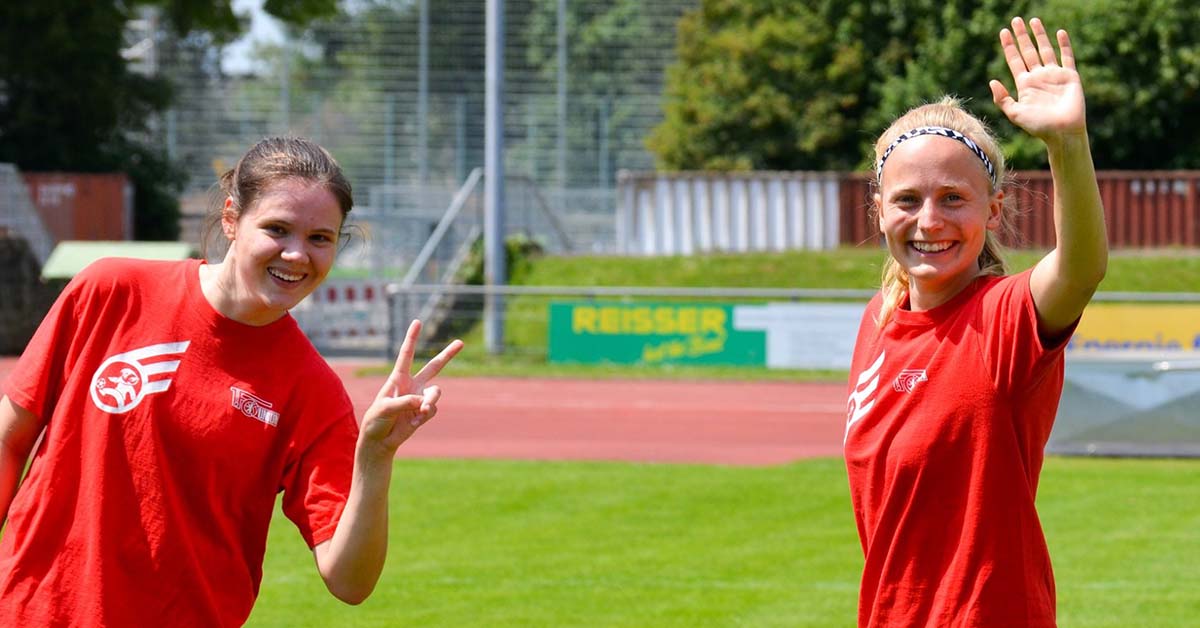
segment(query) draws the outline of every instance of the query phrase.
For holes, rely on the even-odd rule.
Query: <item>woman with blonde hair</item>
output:
[[[952,99],[919,107],[898,118],[877,141],[875,211],[889,251],[881,290],[864,313],[852,361],[844,451],[853,506],[865,558],[859,598],[859,626],[1055,626],[1055,581],[1034,501],[1044,454],[1063,384],[1063,349],[1106,270],[1107,246],[1103,213],[1087,136],[1083,92],[1067,32],[1058,30],[1059,57],[1041,21],[1016,18],[1000,34],[1001,46],[1016,85],[1015,97],[998,80],[990,83],[993,99],[1010,121],[1046,144],[1054,185],[1055,247],[1030,270],[1006,276],[996,236],[1006,223],[1003,156],[987,128]]]

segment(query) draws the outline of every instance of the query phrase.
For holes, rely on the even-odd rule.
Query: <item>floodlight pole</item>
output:
[[[557,47],[557,116],[556,175],[557,183],[560,189],[566,186],[567,134],[567,20],[566,0],[558,0],[557,7],[556,41]]]
[[[504,234],[505,199],[503,70],[504,66],[504,0],[487,0],[486,11],[485,164],[484,212],[484,272],[485,286],[489,288],[505,285],[507,280]],[[503,351],[503,296],[489,290],[485,296],[484,311],[484,330],[486,350],[494,355]]]
[[[419,5],[418,44],[419,51],[418,62],[417,140],[417,159],[418,179],[421,186],[421,203],[425,202],[425,186],[429,180],[428,157],[429,65],[429,0],[420,0]]]

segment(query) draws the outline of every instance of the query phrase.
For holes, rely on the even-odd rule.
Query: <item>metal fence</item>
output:
[[[622,172],[618,178],[616,225],[617,250],[623,254],[646,255],[686,255],[711,252],[779,251],[797,249],[830,249],[839,246],[840,187],[842,175],[835,172],[661,173]]]
[[[1200,171],[1099,171],[1097,176],[1106,218],[1110,246],[1115,248],[1200,247]],[[1014,203],[1016,237],[1006,243],[1019,248],[1052,248],[1055,242],[1053,219],[1053,184],[1048,171],[1016,171],[1006,191]],[[878,237],[878,227],[869,219],[868,212],[872,191],[868,175],[853,174],[843,177],[840,193],[841,223],[841,243],[858,244]]]
[[[39,213],[31,201],[28,189],[19,171],[12,164],[0,163],[0,231],[23,238],[27,241],[39,264],[44,264],[53,249],[56,242],[46,227]]]
[[[208,188],[251,144],[265,135],[293,133],[315,138],[337,157],[358,190],[372,190],[359,204],[378,214],[404,210],[402,204],[389,204],[386,198],[431,196],[424,187],[454,191],[484,159],[485,14],[482,0],[387,0],[379,2],[340,2],[339,15],[298,28],[286,28],[258,10],[252,15],[257,27],[226,48],[204,36],[172,37],[152,8],[138,22],[138,40],[148,43],[132,62],[140,71],[168,76],[176,88],[175,107],[155,122],[156,140],[190,175],[183,201],[184,214],[201,215]],[[684,11],[698,7],[700,0],[663,0],[651,3],[626,0],[506,0],[504,69],[506,173],[532,181],[544,203],[563,217],[564,229],[582,241],[595,227],[607,236],[582,243],[581,249],[611,251],[616,170],[654,167],[643,138],[662,120],[661,97],[666,67],[675,60],[676,23]],[[439,213],[447,204],[439,201],[426,208]],[[188,238],[197,219],[187,218]]]

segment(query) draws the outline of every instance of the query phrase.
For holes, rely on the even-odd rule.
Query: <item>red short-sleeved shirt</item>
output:
[[[1063,342],[1050,348],[1040,341],[1027,271],[1010,277],[981,277],[948,303],[924,312],[899,309],[881,331],[875,324],[882,300],[876,295],[864,314],[851,366],[845,452],[852,502],[865,557],[859,604],[859,626],[1047,627],[1055,625],[1055,590],[1050,560],[1034,504],[1044,449],[1056,412],[1063,381]]]
[[[243,624],[258,592],[267,531],[277,493],[284,492],[283,508],[311,547],[330,538],[348,495],[357,430],[351,404],[341,383],[289,316],[263,327],[246,326],[219,315],[202,296],[198,276],[200,261],[158,262],[111,259],[96,262],[74,279],[48,314],[8,380],[5,393],[16,403],[48,421],[26,478],[14,498],[0,545],[0,626],[230,626]]]

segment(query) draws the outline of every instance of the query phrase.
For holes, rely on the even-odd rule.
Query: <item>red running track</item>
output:
[[[440,377],[437,382],[444,390],[437,417],[400,448],[399,456],[415,458],[480,458],[558,460],[603,460],[750,465],[777,464],[810,457],[840,456],[845,416],[845,385],[757,382],[648,380],[608,380]],[[384,376],[355,376],[362,364],[338,360],[332,364],[343,379],[360,417],[382,384]],[[0,358],[0,381],[16,363],[12,358]]]

